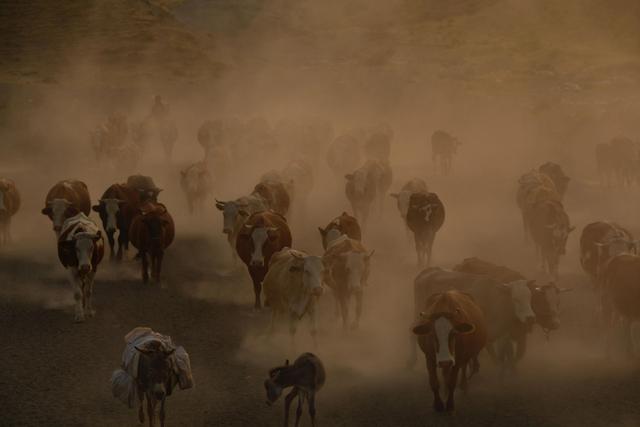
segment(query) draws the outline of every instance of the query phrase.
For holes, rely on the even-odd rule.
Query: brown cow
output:
[[[544,174],[548,176],[553,182],[557,190],[562,199],[566,193],[570,179],[563,171],[560,165],[552,162],[546,162],[538,168],[539,172]]]
[[[611,347],[611,328],[615,319],[614,310],[622,317],[628,354],[633,354],[633,346],[631,330],[631,322],[640,320],[640,280],[640,256],[633,254],[620,254],[610,259],[603,272],[603,282],[604,288],[602,296],[603,317],[609,330],[606,350],[608,355]]]
[[[91,208],[100,215],[105,232],[106,232],[110,248],[110,260],[122,260],[124,250],[128,250],[129,242],[129,229],[133,218],[139,214],[140,198],[140,193],[134,189],[125,184],[113,184],[105,191],[100,199],[98,204]],[[117,254],[114,253],[115,241],[114,236],[116,231],[119,231],[118,240],[118,249]]]
[[[76,180],[63,180],[54,185],[47,194],[45,200],[45,206],[41,212],[52,220],[54,230],[58,236],[63,223],[66,219],[76,215],[81,212],[88,216],[91,210],[91,201],[87,185],[83,182]]]
[[[240,230],[236,239],[236,250],[238,255],[246,265],[253,282],[255,297],[254,308],[261,309],[261,297],[262,283],[267,272],[272,255],[286,247],[291,247],[292,240],[290,231],[284,216],[272,211],[265,211],[252,214],[246,221]]]
[[[352,296],[356,298],[356,315],[351,327],[357,330],[362,311],[363,295],[364,288],[367,284],[370,268],[370,259],[374,252],[368,252],[361,242],[343,235],[327,243],[328,247],[323,256],[324,272],[324,282],[332,289],[336,302],[339,306],[343,322],[343,328],[347,329],[349,314],[349,303]]]
[[[587,225],[582,232],[580,240],[580,249],[581,253],[580,260],[583,270],[591,277],[593,284],[600,289],[602,272],[608,261],[615,256],[622,253],[635,253],[636,247],[633,237],[629,231],[615,223],[598,221]]]
[[[569,218],[561,202],[550,200],[540,202],[535,205],[531,214],[531,234],[539,255],[542,269],[547,272],[556,279],[558,278],[558,269],[560,257],[565,254],[567,240],[570,234],[575,228],[570,225]]]
[[[525,243],[529,239],[531,231],[531,217],[533,209],[536,204],[547,200],[562,201],[562,197],[558,193],[554,183],[546,174],[533,170],[523,175],[519,178],[516,199],[517,204],[521,211],[524,233]]]
[[[58,241],[58,252],[59,260],[69,273],[69,281],[74,290],[75,308],[75,322],[81,322],[85,320],[85,315],[92,317],[95,312],[92,307],[92,290],[95,274],[104,254],[104,241],[96,224],[82,213],[69,218],[63,224]]]
[[[417,256],[417,262],[419,267],[423,266],[426,258],[427,265],[430,265],[432,257],[432,249],[436,234],[443,225],[445,218],[445,211],[444,206],[438,196],[434,193],[424,193],[420,192],[411,194],[406,219],[407,226],[414,234],[415,245]]]
[[[149,277],[149,257],[151,262],[151,277],[156,283],[160,283],[160,276],[163,258],[165,249],[168,248],[173,241],[175,236],[175,228],[173,220],[166,208],[163,204],[151,202],[146,202],[140,206],[139,211],[141,213],[132,220],[129,232],[129,237],[132,244],[135,248],[139,250],[139,255],[142,261],[142,279],[144,283],[148,283]]]
[[[257,194],[266,202],[266,206],[271,210],[285,217],[287,216],[290,206],[290,196],[284,184],[276,181],[264,181],[259,183],[254,187],[253,194]]]
[[[334,238],[344,234],[350,238],[359,241],[363,240],[360,226],[357,219],[355,217],[351,216],[344,211],[341,215],[335,218],[324,228],[318,227],[322,241],[323,249],[326,250],[329,243]],[[330,236],[330,232],[332,229],[337,231],[334,236]]]
[[[13,181],[9,179],[0,178],[0,246],[11,241],[10,227],[12,218],[19,210],[21,203],[20,195]]]
[[[462,144],[459,140],[443,130],[436,130],[432,135],[431,139],[432,155],[432,161],[435,169],[436,169],[438,158],[440,158],[441,172],[444,175],[449,175],[451,171],[453,157],[457,152],[457,148]]]
[[[439,382],[437,369],[441,367],[447,392],[446,410],[451,412],[454,408],[454,394],[458,378],[458,374],[462,369],[462,377],[461,388],[467,390],[467,377],[466,373],[468,364],[472,363],[471,375],[475,374],[479,369],[477,358],[479,353],[485,346],[487,338],[485,319],[482,311],[468,294],[453,290],[430,295],[425,302],[426,310],[421,315],[413,329],[413,333],[419,336],[418,340],[420,347],[425,355],[430,384],[434,397],[434,409],[439,412],[444,411],[445,407],[439,392]]]
[[[189,213],[193,214],[196,209],[202,210],[206,199],[211,195],[213,188],[213,179],[205,161],[195,163],[180,171],[180,183],[182,189],[186,195]]]

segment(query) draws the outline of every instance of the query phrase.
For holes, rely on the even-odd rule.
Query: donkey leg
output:
[[[165,402],[166,398],[163,398],[161,402],[160,410],[159,414],[160,426],[163,427],[165,426]]]
[[[312,427],[316,427],[316,422],[315,415],[316,417],[315,398],[315,392],[312,391],[309,395],[308,398],[309,412],[311,420],[311,423]]]
[[[355,293],[356,310],[355,317],[354,321],[352,325],[352,329],[358,329],[359,325],[360,319],[362,312],[363,294],[361,290]]]
[[[289,411],[292,400],[298,395],[298,390],[294,386],[294,388],[285,398],[285,405],[284,409],[285,413],[284,420],[284,427],[288,427],[289,425]]]
[[[304,399],[303,394],[299,394],[298,397],[298,403],[296,411],[296,416],[295,427],[299,427],[300,423],[301,416],[303,411],[302,410],[303,403]]]
[[[147,413],[149,421],[149,427],[154,427],[155,421],[155,399],[150,396],[151,395],[147,394]]]
[[[149,280],[149,264],[146,252],[142,251],[140,251],[140,255],[142,262],[142,279],[144,284],[147,284]]]
[[[140,404],[138,413],[139,421],[142,425],[143,424],[145,420],[144,411],[144,402],[145,394],[138,389],[139,398],[139,402]]]

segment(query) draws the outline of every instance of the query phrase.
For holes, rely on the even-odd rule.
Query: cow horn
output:
[[[229,202],[221,201],[216,198],[215,200],[217,204],[218,203],[222,205],[225,205]]]
[[[246,229],[250,229],[253,227],[249,224],[244,224],[244,228]]]

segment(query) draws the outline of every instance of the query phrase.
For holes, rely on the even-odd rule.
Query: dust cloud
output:
[[[637,425],[640,414],[625,403],[637,387],[637,366],[619,355],[604,363],[604,340],[597,321],[597,298],[579,263],[579,232],[588,222],[614,220],[639,235],[637,189],[600,188],[593,147],[618,135],[638,136],[639,5],[632,1],[399,0],[383,1],[331,1],[252,0],[211,2],[203,0],[74,2],[25,2],[5,7],[1,37],[8,41],[0,66],[0,177],[14,179],[22,196],[22,207],[12,224],[13,244],[0,249],[1,307],[30,307],[14,315],[21,323],[33,320],[28,313],[55,310],[57,326],[70,324],[73,299],[57,260],[50,221],[40,213],[48,188],[61,179],[76,178],[87,183],[94,204],[110,184],[122,182],[133,172],[151,176],[162,191],[159,198],[176,220],[177,241],[167,252],[164,272],[170,291],[142,289],[138,267],[131,258],[118,267],[105,261],[96,279],[98,315],[80,336],[106,335],[100,346],[101,377],[90,374],[91,399],[111,399],[103,384],[118,362],[122,335],[138,323],[163,328],[191,351],[198,389],[173,398],[171,419],[216,426],[216,414],[223,414],[230,426],[258,420],[259,425],[277,425],[279,417],[263,408],[261,383],[267,369],[308,350],[318,353],[330,372],[326,390],[319,394],[325,425],[424,425],[428,421],[450,425],[521,425],[581,425]],[[228,166],[227,178],[218,181],[203,210],[190,216],[180,184],[180,169],[205,158],[196,133],[205,119],[264,119],[273,130],[280,120],[304,121],[314,117],[331,123],[335,138],[356,128],[388,124],[394,131],[391,153],[394,192],[412,177],[423,178],[446,206],[446,223],[436,236],[433,265],[449,268],[472,255],[513,268],[541,281],[549,280],[538,269],[534,248],[525,244],[515,196],[517,177],[547,161],[558,162],[571,178],[565,206],[575,230],[560,265],[560,285],[574,290],[561,296],[561,328],[548,342],[540,330],[533,331],[526,357],[513,378],[502,378],[485,353],[481,358],[482,371],[458,403],[457,421],[434,418],[422,358],[415,369],[406,369],[413,309],[413,280],[418,272],[414,247],[391,197],[364,227],[363,244],[375,251],[360,330],[343,332],[329,290],[320,298],[318,347],[314,347],[304,318],[292,343],[285,322],[269,336],[270,312],[250,310],[253,292],[245,266],[233,262],[214,199],[229,200],[249,194],[264,172],[281,169],[302,150],[295,140],[280,144],[278,151],[262,156],[248,155]],[[89,136],[113,112],[123,113],[131,123],[148,117],[155,94],[167,101],[179,133],[170,161],[165,160],[160,141],[151,139],[138,165],[130,171],[95,159]],[[320,255],[323,249],[317,229],[350,208],[344,193],[344,177],[333,174],[324,159],[330,140],[316,148],[313,188],[304,213],[294,213],[290,221],[294,248]],[[451,176],[436,174],[431,157],[430,135],[442,128],[461,140]],[[106,425],[121,425],[134,417],[115,405],[113,421],[105,418],[111,406],[89,411]],[[13,408],[16,423],[28,424],[25,413]],[[61,423],[69,422],[54,403],[49,404]],[[608,421],[591,419],[609,411],[613,413]],[[601,408],[593,405],[610,392]],[[33,332],[33,341],[45,339]]]

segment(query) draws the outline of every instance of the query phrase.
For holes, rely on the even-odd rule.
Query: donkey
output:
[[[145,397],[147,401],[147,414],[150,427],[154,427],[156,408],[159,401],[160,404],[159,418],[161,427],[165,426],[165,403],[166,397],[171,395],[172,391],[178,380],[177,379],[174,371],[172,354],[175,352],[175,348],[171,348],[167,349],[161,341],[153,341],[144,346],[146,348],[135,347],[140,354],[138,369],[138,375],[136,379],[137,393],[140,403],[138,414],[140,423],[144,423],[145,419],[143,406]]]
[[[289,365],[289,360],[285,360],[285,365],[271,369],[269,372],[269,378],[264,382],[267,398],[267,405],[271,406],[280,396],[285,388],[290,387],[294,387],[285,398],[285,407],[284,426],[289,427],[289,408],[294,398],[298,396],[298,402],[295,426],[299,426],[302,413],[302,407],[306,399],[308,403],[309,412],[312,426],[316,427],[315,414],[316,416],[315,399],[315,393],[321,389],[325,382],[326,376],[325,370],[323,364],[317,356],[311,353],[304,353],[295,360],[293,365]]]

